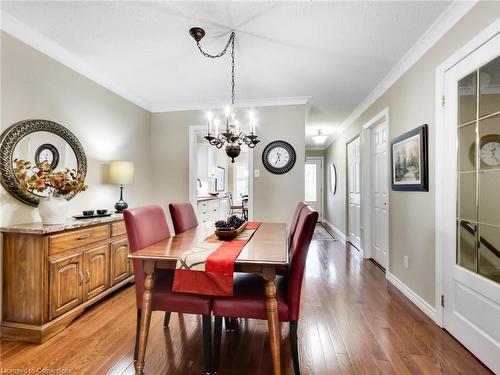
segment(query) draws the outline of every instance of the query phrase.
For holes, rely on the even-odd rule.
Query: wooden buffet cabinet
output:
[[[42,226],[38,224],[25,224],[1,228],[3,235],[3,288],[1,333],[2,339],[41,343],[60,332],[88,307],[117,289],[134,280],[132,266],[128,258],[128,244],[124,222],[121,215],[114,216],[99,219],[69,220],[66,224],[58,226]]]

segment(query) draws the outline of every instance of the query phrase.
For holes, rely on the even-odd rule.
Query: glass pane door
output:
[[[459,81],[459,98],[457,138],[458,142],[458,162],[457,243],[457,261],[459,265],[494,281],[500,282],[500,56],[473,72]]]

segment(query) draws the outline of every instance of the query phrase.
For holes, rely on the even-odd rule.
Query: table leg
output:
[[[144,374],[146,348],[148,336],[151,317],[154,285],[154,278],[155,262],[152,260],[144,260],[144,269],[145,275],[144,288],[141,312],[140,330],[139,333],[137,361],[135,363],[135,368],[136,374]]]
[[[273,370],[274,375],[281,375],[280,352],[280,343],[281,333],[280,324],[278,316],[278,308],[276,299],[275,274],[274,268],[265,271],[264,274],[265,283],[266,305],[269,334],[270,346],[272,358]]]

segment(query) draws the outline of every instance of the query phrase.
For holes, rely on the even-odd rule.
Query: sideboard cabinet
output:
[[[61,226],[42,226],[38,224],[26,224],[1,228],[3,235],[3,286],[1,331],[2,339],[41,343],[61,331],[88,307],[119,288],[133,281],[133,270],[128,257],[128,244],[124,223],[121,216],[115,214],[111,217],[96,219],[72,220]]]

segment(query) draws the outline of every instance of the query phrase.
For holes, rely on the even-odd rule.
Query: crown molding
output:
[[[111,82],[89,67],[87,63],[60,45],[56,43],[49,38],[13,16],[4,10],[1,10],[1,16],[0,29],[16,38],[35,49],[100,85],[123,98],[141,107],[146,110],[151,111],[146,102],[142,99],[132,94],[125,89]]]
[[[462,1],[456,0],[439,16],[429,28],[406,53],[403,57],[379,83],[342,123],[339,127],[336,135],[329,140],[326,148],[330,147],[339,136],[380,97],[399,79],[429,50],[478,2],[478,0]]]
[[[238,100],[236,104],[238,108],[250,108],[257,107],[276,106],[299,105],[308,105],[313,97],[311,96],[298,96],[296,97],[282,97],[258,99]],[[227,105],[227,101],[219,100],[213,101],[202,101],[198,102],[174,104],[166,106],[161,105],[157,106],[153,106],[151,112],[155,113],[164,112],[199,110],[205,110],[217,108],[223,108]]]

